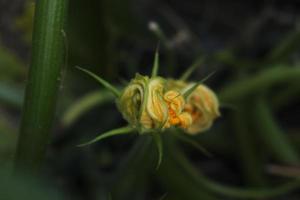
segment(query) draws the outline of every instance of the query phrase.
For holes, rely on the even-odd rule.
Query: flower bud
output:
[[[187,132],[191,134],[195,134],[201,132],[202,132],[208,129],[212,126],[213,122],[216,118],[220,116],[219,105],[218,99],[213,91],[204,85],[199,85],[196,89],[191,95],[188,99],[188,103],[185,108],[185,111],[191,114],[193,121],[192,125],[187,129]]]
[[[219,105],[218,99],[213,91],[203,84],[200,84],[193,92],[188,98],[184,108],[184,112],[189,113],[192,119],[192,124],[186,127],[186,132],[190,134],[194,134],[202,132],[208,129],[212,126],[213,122],[216,118],[220,116]],[[179,91],[183,93],[193,86],[193,83],[186,83],[182,81],[172,80],[168,80],[167,84],[167,88]]]
[[[178,91],[171,90],[167,92],[166,92],[164,96],[165,101],[167,102],[168,108],[169,117],[168,122],[166,125],[167,127],[174,126],[179,126],[183,128],[186,128],[192,124],[192,119],[191,115],[185,112],[183,112],[183,110],[185,106],[185,101],[183,97]]]
[[[133,127],[138,129],[141,132],[145,132],[154,129],[163,128],[167,122],[168,118],[168,107],[166,103],[163,98],[164,86],[164,79],[157,77],[151,79],[147,76],[143,76],[138,74],[136,76],[123,91],[120,98],[117,103],[119,109],[123,115],[123,116]]]
[[[123,91],[120,97],[117,102],[118,107],[124,117],[133,127],[138,129],[141,133],[159,129],[160,130],[174,126],[178,126],[184,128],[188,128],[192,123],[192,116],[188,113],[184,111],[186,104],[184,99],[181,93],[175,90],[169,90],[165,92],[166,87],[165,86],[166,81],[159,77],[151,78],[137,74]]]

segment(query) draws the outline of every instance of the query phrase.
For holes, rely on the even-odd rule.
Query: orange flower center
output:
[[[168,114],[168,120],[167,127],[174,126],[179,126],[185,128],[186,128],[192,124],[192,120],[191,115],[185,112],[182,112],[185,104],[184,98],[183,97],[179,92],[175,91],[167,91],[169,92],[165,93],[164,98],[167,104]]]
[[[169,123],[172,125],[180,125],[182,124],[182,120],[177,116],[175,111],[171,108],[170,103],[168,103],[169,117]]]

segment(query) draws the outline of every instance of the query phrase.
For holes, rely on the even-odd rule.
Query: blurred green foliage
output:
[[[16,127],[14,127],[8,119],[4,118],[4,116],[0,116],[0,163],[0,168],[4,171],[5,168],[6,172],[11,172],[12,163],[13,161],[16,144],[17,138],[17,131]]]
[[[0,196],[2,199],[11,200],[27,199],[36,200],[44,199],[45,200],[51,200],[53,199],[60,200],[64,199],[62,195],[57,191],[42,181],[36,178],[37,177],[23,176],[14,176],[10,174],[5,173],[1,167],[0,174],[1,178],[0,183]]]
[[[59,97],[59,109],[51,143],[48,151],[44,173],[52,177],[49,181],[62,189],[73,199],[151,199],[179,200],[184,199],[299,199],[299,174],[286,177],[269,171],[269,165],[299,168],[300,141],[299,112],[300,89],[299,80],[299,30],[294,27],[281,31],[279,39],[275,39],[271,28],[261,27],[272,40],[267,49],[259,40],[248,46],[237,40],[223,46],[213,42],[207,49],[206,44],[214,34],[225,35],[221,28],[214,30],[208,20],[200,23],[188,15],[177,16],[182,4],[173,4],[178,10],[172,10],[165,4],[146,3],[142,6],[135,1],[109,0],[94,0],[88,1],[70,0],[68,27],[66,31],[65,46],[68,52]],[[164,133],[162,142],[164,154],[160,168],[156,171],[157,153],[152,137],[121,136],[106,140],[85,148],[76,148],[80,142],[93,137],[97,134],[125,124],[115,107],[112,95],[73,67],[77,65],[86,68],[114,83],[126,82],[137,72],[143,73],[150,72],[156,43],[162,37],[146,30],[149,16],[159,22],[163,36],[167,39],[160,50],[162,67],[160,73],[165,76],[180,75],[192,62],[199,66],[191,74],[191,80],[197,80],[217,68],[217,73],[206,82],[218,93],[222,106],[222,116],[209,132],[191,137],[198,144],[213,155],[209,157],[176,137],[173,132]],[[0,45],[0,162],[7,176],[15,148],[21,107],[27,69],[26,62],[15,55],[15,51]],[[16,199],[27,191],[36,191],[32,198],[45,199],[57,199],[46,189],[30,181],[26,184],[2,175],[0,186],[7,195],[13,195],[10,199]],[[27,1],[24,12],[15,20],[15,31],[21,31],[24,42],[29,44],[31,36],[34,5],[31,1]],[[188,45],[169,46],[180,31],[193,32],[189,36]],[[194,38],[195,33],[201,36],[201,43]],[[243,53],[251,45],[253,52]],[[258,32],[253,38],[263,37]],[[281,174],[289,173],[283,170]],[[9,192],[13,187],[15,192]]]
[[[1,71],[0,76],[0,80],[3,81],[11,82],[15,81],[19,81],[24,79],[26,72],[26,68],[25,70],[24,64],[15,54],[8,49],[3,46],[0,41],[0,69]]]
[[[15,21],[16,29],[21,31],[23,34],[22,33],[22,38],[24,42],[30,45],[32,40],[33,24],[34,13],[35,7],[34,1],[30,0],[26,0],[24,4],[24,8],[21,15],[16,18]]]

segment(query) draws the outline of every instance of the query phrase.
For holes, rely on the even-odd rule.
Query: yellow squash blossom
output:
[[[183,96],[179,92],[171,90],[167,92],[165,86],[166,80],[160,77],[149,78],[148,76],[144,76],[137,74],[135,78],[131,80],[127,87],[122,92],[121,96],[117,102],[119,110],[120,110],[124,117],[133,127],[138,129],[141,133],[157,129],[161,129],[168,128],[172,126],[178,126],[186,128],[190,126],[192,122],[192,118],[191,115],[183,111],[185,107],[185,102]]]
[[[192,124],[186,128],[186,132],[190,134],[194,134],[202,132],[210,128],[216,118],[220,116],[219,105],[218,99],[213,91],[203,84],[200,84],[195,90],[188,98],[186,103],[184,107],[184,112],[189,113],[192,118]],[[168,80],[167,85],[169,89],[177,90],[182,93],[183,93],[193,86],[196,83],[187,83],[182,81],[172,80]]]
[[[185,101],[183,97],[178,91],[171,90],[167,92],[166,92],[164,96],[164,98],[168,105],[168,111],[169,117],[168,122],[166,125],[167,127],[174,126],[179,126],[183,128],[185,128],[189,127],[192,123],[192,118],[190,114],[186,112],[183,112],[183,110],[185,106]]]

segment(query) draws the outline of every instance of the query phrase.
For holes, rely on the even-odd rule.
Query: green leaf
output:
[[[228,84],[222,89],[220,91],[218,96],[221,101],[227,102],[231,103],[244,98],[250,95],[256,94],[276,85],[281,85],[286,84],[291,81],[298,81],[300,74],[300,70],[298,67],[286,66],[276,66],[263,70],[257,74],[248,77],[240,80],[234,81]]]
[[[154,61],[153,65],[151,77],[156,77],[158,73],[159,67],[159,45],[158,43],[155,53]]]
[[[265,97],[258,97],[253,103],[253,111],[255,114],[253,117],[253,122],[256,129],[255,133],[257,133],[260,139],[266,143],[265,148],[269,148],[270,152],[271,152],[275,159],[282,163],[291,164],[296,164],[300,162],[300,158],[294,146],[292,146],[288,136],[281,128],[274,118],[273,114],[268,102]],[[264,122],[262,127],[261,122]]]
[[[199,82],[194,84],[193,86],[183,93],[184,98],[187,99],[195,90],[198,86],[202,84],[207,80],[213,75],[214,75],[216,71],[214,71],[212,72],[204,78]]]
[[[92,77],[107,89],[111,92],[117,97],[121,96],[120,95],[120,91],[115,87],[105,80],[98,76],[92,72],[83,68],[82,68],[78,66],[75,67]]]
[[[276,186],[265,188],[244,188],[225,185],[216,182],[208,178],[192,165],[185,155],[175,147],[176,148],[172,148],[172,155],[169,157],[172,157],[170,164],[170,168],[168,170],[172,170],[171,168],[179,168],[183,172],[187,174],[186,176],[199,188],[203,188],[210,192],[222,195],[227,197],[234,198],[245,199],[256,198],[269,198],[277,196],[282,195],[293,190],[297,190],[299,188],[300,182],[299,180],[290,181],[286,183]]]
[[[119,135],[127,134],[133,131],[134,129],[132,127],[128,126],[124,127],[123,127],[111,130],[100,135],[88,142],[78,145],[78,147],[81,147],[86,146],[92,144],[101,140],[112,136]]]
[[[183,74],[180,78],[180,80],[185,81],[189,78],[194,71],[199,67],[199,65],[203,64],[204,60],[205,62],[205,57],[201,57],[199,58],[189,67],[188,68]]]
[[[109,102],[112,102],[114,97],[109,91],[101,91],[97,90],[87,94],[78,100],[68,107],[63,115],[62,120],[62,124],[65,126],[69,126],[71,125],[83,115],[90,110],[95,107]]]
[[[300,30],[297,29],[292,31],[285,36],[283,38],[278,44],[274,47],[266,58],[266,61],[269,62],[273,63],[285,61],[292,53],[298,50],[299,50],[300,38]]]
[[[18,173],[7,173],[7,171],[0,166],[0,195],[1,199],[10,200],[30,199],[31,200],[54,200],[52,199],[59,200],[63,200],[67,198],[63,193],[62,188],[54,187],[49,183],[50,181],[44,178],[32,175],[23,171],[19,171]]]
[[[158,133],[152,133],[153,138],[157,148],[158,152],[158,160],[156,168],[156,170],[158,170],[161,164],[163,156],[163,145],[161,135]]]
[[[175,136],[182,141],[190,145],[198,150],[208,157],[212,157],[212,154],[206,149],[197,142],[196,143],[195,139],[190,137],[186,135],[181,133],[175,132],[174,136]]]

